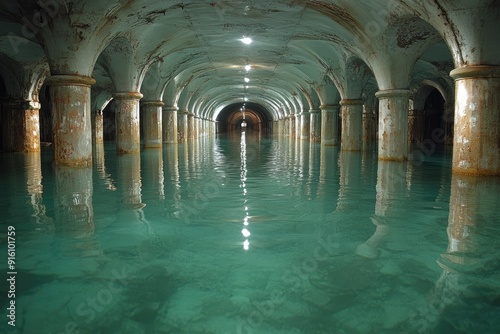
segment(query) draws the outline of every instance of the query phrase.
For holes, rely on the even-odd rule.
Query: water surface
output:
[[[214,138],[202,138],[186,145],[168,146],[160,150],[145,150],[137,155],[116,156],[113,143],[95,149],[93,169],[72,169],[53,166],[50,149],[38,154],[0,154],[0,209],[4,217],[0,224],[2,272],[7,273],[7,226],[16,228],[16,328],[6,325],[7,285],[2,284],[2,327],[13,333],[345,333],[495,333],[500,327],[500,222],[498,215],[500,183],[499,179],[452,176],[450,151],[437,151],[411,163],[378,162],[375,150],[348,152],[287,138],[268,138],[257,133],[245,132]]]

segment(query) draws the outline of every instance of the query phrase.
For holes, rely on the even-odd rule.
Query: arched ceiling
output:
[[[416,0],[277,0],[273,1],[255,0],[160,1],[146,0],[124,1],[80,0],[13,0],[0,3],[0,57],[5,64],[15,62],[19,68],[44,70],[40,63],[42,57],[53,74],[75,74],[92,76],[98,81],[93,89],[95,108],[100,109],[99,104],[108,102],[114,91],[140,91],[146,100],[163,100],[166,105],[193,112],[200,117],[215,120],[226,107],[237,103],[252,102],[267,110],[268,119],[276,119],[326,104],[338,103],[340,98],[361,98],[373,93],[373,82],[381,89],[405,89],[414,83],[418,84],[447,74],[442,70],[490,59],[498,59],[496,47],[469,58],[459,49],[461,41],[474,32],[462,14],[469,8],[475,13],[488,12],[485,23],[492,35],[498,35],[500,25],[491,23],[499,14],[499,5],[493,1],[437,0],[425,4]],[[244,36],[253,39],[251,44],[242,43]],[[480,43],[489,39],[481,35]]]

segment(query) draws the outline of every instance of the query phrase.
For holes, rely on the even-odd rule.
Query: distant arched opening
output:
[[[220,112],[217,118],[217,132],[220,133],[245,130],[252,131],[261,131],[265,133],[269,133],[272,132],[272,118],[268,110],[258,104],[246,102],[248,103],[238,103],[227,106]]]

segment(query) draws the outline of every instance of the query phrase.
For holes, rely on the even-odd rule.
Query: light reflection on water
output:
[[[1,154],[0,208],[3,213],[1,240],[6,255],[5,232],[9,224],[17,227],[17,320],[20,325],[8,333],[58,333],[76,330],[82,333],[395,333],[492,332],[499,328],[500,288],[499,246],[500,222],[498,215],[500,180],[450,175],[450,156],[446,153],[429,156],[423,166],[379,161],[373,151],[349,152],[287,138],[269,138],[247,131],[216,139],[202,138],[188,144],[117,157],[113,145],[95,148],[93,170],[52,167],[50,151],[37,154]]]

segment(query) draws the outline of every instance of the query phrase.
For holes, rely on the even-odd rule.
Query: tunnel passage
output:
[[[237,103],[227,106],[221,111],[217,117],[217,132],[222,133],[232,131],[248,130],[253,131],[261,131],[265,133],[272,133],[272,118],[270,112],[265,108],[258,104],[249,102],[244,103]]]

